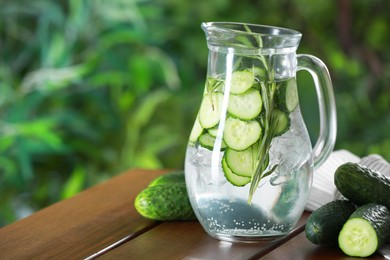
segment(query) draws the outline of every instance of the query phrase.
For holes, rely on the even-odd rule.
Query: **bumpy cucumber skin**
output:
[[[377,203],[390,208],[390,178],[368,168],[359,165],[355,163],[345,163],[336,170],[334,177],[334,182],[338,190],[347,198],[358,205],[363,205],[369,203]]]
[[[348,221],[357,218],[363,219],[368,221],[374,229],[377,236],[378,243],[377,245],[377,249],[381,247],[386,241],[390,236],[390,210],[386,207],[382,205],[374,203],[368,203],[356,209],[356,211],[352,214],[344,226],[348,223]],[[376,251],[362,255],[353,255],[356,256],[365,257],[371,255]],[[347,254],[346,250],[344,245],[339,244],[340,248]]]
[[[180,170],[176,171],[174,171],[161,175],[157,177],[149,183],[149,187],[158,185],[171,184],[178,183],[185,184],[185,176],[184,171]]]
[[[162,221],[185,220],[194,220],[196,217],[191,206],[188,196],[185,184],[179,183],[174,184],[168,184],[152,186],[145,189],[138,194],[135,201],[135,208],[140,214],[146,218],[154,220]]]
[[[350,201],[344,200],[336,200],[338,201],[333,201],[326,204],[314,211],[309,217],[306,223],[305,229],[305,233],[308,240],[315,244],[319,245],[332,247],[338,245],[338,239],[339,233],[345,223],[355,210],[356,208]]]

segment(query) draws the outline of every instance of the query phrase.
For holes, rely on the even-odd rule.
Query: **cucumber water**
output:
[[[224,93],[225,82],[219,77],[208,79],[207,82],[217,82],[217,86],[207,86],[199,113],[199,120],[194,125],[191,135],[191,139],[187,147],[185,167],[188,192],[192,205],[196,210],[199,221],[212,236],[228,240],[229,236],[239,237],[256,236],[260,233],[270,239],[282,236],[289,232],[302,212],[309,192],[312,168],[310,140],[302,119],[296,95],[291,95],[292,101],[288,93],[296,91],[295,78],[275,82],[276,91],[271,111],[267,118],[267,111],[270,100],[264,96],[260,80],[250,71],[232,73],[231,93]],[[248,196],[251,184],[258,168],[262,162],[269,174],[263,178],[259,188],[248,204]],[[262,148],[267,138],[270,151],[261,158]],[[272,133],[265,128],[267,119],[271,122]],[[291,186],[295,188],[287,196],[286,190],[291,190]],[[285,158],[281,162],[278,158]]]
[[[295,78],[288,79],[283,81],[276,82],[275,87],[275,92],[273,98],[272,110],[267,117],[267,111],[266,107],[270,102],[269,97],[266,97],[256,76],[255,70],[234,71],[232,75],[230,93],[226,94],[223,91],[224,82],[219,78],[208,78],[208,84],[216,84],[216,87],[206,87],[206,91],[201,102],[201,106],[191,133],[189,143],[193,147],[200,146],[213,152],[215,143],[218,139],[220,144],[218,147],[221,151],[227,150],[225,162],[226,167],[222,167],[225,176],[232,176],[231,174],[250,178],[254,175],[256,168],[261,162],[259,158],[261,154],[260,149],[264,147],[265,134],[269,140],[283,135],[290,129],[291,117],[293,113],[298,107],[298,99]],[[243,186],[242,179],[235,183],[236,178],[226,178],[233,186]],[[217,137],[221,118],[224,118],[222,135]],[[271,130],[266,129],[266,119],[273,123]],[[269,163],[268,157],[270,156],[262,154],[267,158],[264,162],[266,169]],[[224,99],[229,101],[225,105],[227,111],[223,111],[224,103]],[[227,100],[224,95],[229,95]],[[245,181],[245,185],[251,182]],[[223,162],[221,158],[221,167]],[[240,167],[236,167],[239,163]]]

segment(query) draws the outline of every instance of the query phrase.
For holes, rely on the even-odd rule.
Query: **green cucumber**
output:
[[[157,185],[176,184],[185,184],[185,176],[184,171],[180,170],[176,170],[178,171],[172,171],[159,176],[154,179],[149,183],[148,187],[157,186]]]
[[[237,175],[245,177],[250,177],[252,176],[254,172],[255,162],[253,147],[252,146],[242,151],[236,151],[232,149],[227,149],[225,152],[224,156],[226,163],[231,170],[231,171]]]
[[[279,136],[283,134],[289,130],[290,124],[290,120],[289,115],[277,109],[273,109],[272,112],[273,122],[275,122],[274,132],[273,130],[274,137],[275,136]]]
[[[228,166],[224,157],[222,160],[222,167],[224,174],[226,178],[232,185],[240,187],[244,186],[250,182],[252,178],[240,176],[232,172],[230,168]]]
[[[183,182],[178,184],[170,184],[151,186],[141,191],[137,196],[134,204],[136,209],[143,217],[154,220],[162,221],[185,220],[192,220],[196,219],[187,194],[186,186]]]
[[[210,150],[212,150],[214,149],[214,145],[216,140],[216,138],[208,133],[203,133],[199,138],[199,143],[201,146]],[[223,150],[226,148],[226,144],[222,139],[221,150]]]
[[[277,84],[277,88],[275,98],[277,106],[277,108],[285,112],[290,113],[295,110],[295,109],[298,105],[299,101],[298,97],[297,86],[295,78],[288,79],[290,80],[279,82]]]
[[[344,253],[350,256],[367,257],[373,254],[376,250],[380,248],[389,237],[390,233],[390,210],[382,205],[374,203],[368,203],[358,208],[350,217],[344,225],[339,235],[338,240],[339,246]]]
[[[202,128],[211,128],[217,125],[219,122],[221,115],[221,111],[223,100],[223,94],[220,92],[212,92],[205,95],[204,96],[202,100],[199,112],[199,121]]]
[[[240,94],[246,92],[255,82],[255,77],[253,72],[248,70],[243,70],[245,71],[234,71],[231,76],[231,80],[230,93],[235,94]]]
[[[229,97],[229,103],[227,109],[230,114],[235,117],[245,120],[250,120],[256,118],[260,113],[262,109],[262,99],[259,91],[254,88],[251,88],[245,92],[241,94],[231,94]]]
[[[262,134],[262,130],[260,124],[256,121],[245,121],[230,117],[226,119],[224,131],[223,136],[225,142],[228,147],[238,151],[245,150],[258,141]]]
[[[200,123],[199,119],[199,115],[197,115],[195,122],[191,131],[189,139],[189,143],[193,145],[194,144],[196,143],[199,137],[202,133],[204,129]]]
[[[263,82],[268,81],[266,70],[264,67],[252,67],[251,70],[257,79],[258,79]]]
[[[218,132],[218,127],[213,127],[215,128],[211,128],[207,130],[210,135],[214,137],[216,137]]]
[[[334,183],[341,194],[353,202],[358,205],[363,205],[369,203],[377,203],[390,208],[390,177],[386,176],[375,171],[355,163],[348,162],[338,167],[334,176]]]
[[[322,206],[313,212],[309,217],[306,223],[305,228],[305,233],[308,240],[315,244],[325,246],[338,246],[338,237],[341,230],[344,224],[352,214],[356,208],[350,201],[344,200],[337,200],[328,203]]]

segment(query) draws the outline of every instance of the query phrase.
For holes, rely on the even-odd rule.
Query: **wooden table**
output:
[[[134,198],[154,178],[165,171],[132,170],[111,179],[104,183],[91,188],[74,197],[55,204],[19,221],[0,229],[0,259],[140,259],[279,259],[327,259],[353,259],[342,254],[339,250],[319,247],[310,243],[304,235],[304,224],[309,214],[305,212],[297,226],[289,236],[273,243],[255,243],[249,244],[221,242],[208,236],[197,221],[177,222],[156,222],[145,219],[138,214],[133,206]],[[385,259],[381,256],[376,254],[368,259]]]

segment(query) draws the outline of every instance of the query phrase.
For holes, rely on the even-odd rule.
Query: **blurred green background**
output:
[[[233,21],[282,26],[302,31],[303,37],[298,53],[312,54],[323,60],[330,70],[336,95],[338,118],[338,135],[336,149],[347,149],[360,156],[376,152],[390,160],[390,15],[390,1],[366,0],[293,0],[256,1],[252,0],[229,1],[225,0],[161,0],[157,1],[137,0],[33,0],[1,0],[0,15],[0,226],[10,223],[54,202],[67,198],[86,188],[131,168],[183,168],[186,143],[201,99],[206,72],[208,52],[204,35],[199,24],[204,21]],[[304,118],[314,141],[318,131],[318,113],[314,87],[308,73],[300,72],[298,76],[299,91]]]

